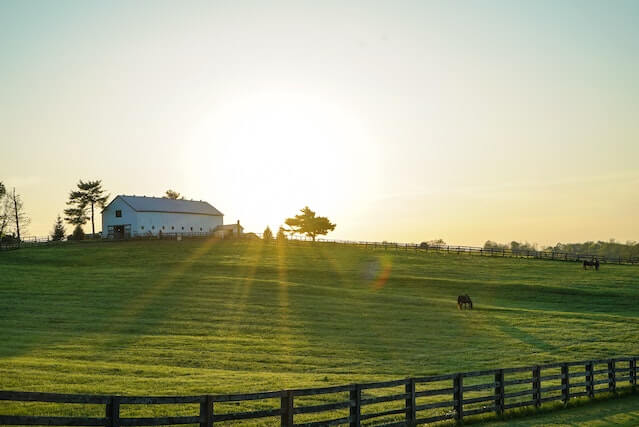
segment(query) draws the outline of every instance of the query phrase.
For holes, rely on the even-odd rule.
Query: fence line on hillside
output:
[[[537,259],[575,262],[598,259],[600,263],[615,264],[639,265],[639,256],[630,256],[626,257],[553,251],[524,250],[505,248],[489,248],[469,246],[436,245],[409,243],[342,240],[317,238],[316,243],[325,243],[365,247],[363,248],[403,251],[437,252],[451,254],[462,254],[484,256]],[[163,233],[159,235],[133,235],[129,240],[174,240],[208,238],[212,234],[204,232],[186,232],[184,233]],[[29,237],[22,239],[21,243],[0,244],[0,250],[16,249],[22,247],[50,245],[60,243],[49,239],[49,237]],[[305,236],[294,235],[287,237],[287,242],[310,242],[313,240]],[[262,238],[262,233],[245,233],[246,238]],[[96,240],[106,240],[98,238]],[[85,240],[93,240],[89,238]]]
[[[571,399],[579,397],[593,397],[600,393],[616,393],[623,388],[635,391],[637,382],[637,357],[621,357],[609,359],[556,363],[523,367],[487,370],[377,382],[325,387],[242,394],[183,396],[145,396],[89,395],[8,391],[0,391],[0,400],[15,402],[44,402],[68,404],[95,404],[104,406],[102,417],[12,415],[0,414],[0,425],[83,425],[112,427],[145,425],[150,426],[172,424],[198,424],[202,427],[210,427],[220,423],[245,420],[257,420],[287,427],[302,426],[347,425],[357,427],[364,421],[387,426],[418,425],[452,419],[463,421],[465,417],[492,412],[499,416],[509,409],[528,407],[539,407],[545,402],[560,401],[566,404]],[[122,417],[120,411],[121,405],[163,405],[168,404],[199,404],[199,412],[187,416],[181,415],[153,417]],[[295,404],[310,397],[333,396],[327,404]],[[256,403],[271,401],[271,407],[255,410]],[[225,404],[232,403],[234,411],[219,411]]]

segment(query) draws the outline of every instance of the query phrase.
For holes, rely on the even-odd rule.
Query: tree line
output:
[[[589,241],[581,243],[558,243],[553,246],[543,246],[539,249],[537,244],[533,243],[512,241],[511,243],[497,243],[490,240],[486,241],[484,245],[484,249],[491,249],[500,250],[504,249],[516,251],[548,251],[566,253],[574,253],[592,255],[609,258],[624,258],[639,257],[639,242],[633,241],[628,241],[624,243],[617,242],[614,238],[607,241]]]
[[[285,224],[290,228],[287,229],[280,225],[276,238],[277,241],[283,241],[287,240],[286,233],[290,235],[299,234],[305,235],[315,241],[317,236],[321,235],[325,235],[334,230],[336,226],[326,217],[319,216],[307,206],[300,210],[301,213],[285,220]],[[273,240],[273,233],[268,225],[263,233],[263,239],[268,241]]]

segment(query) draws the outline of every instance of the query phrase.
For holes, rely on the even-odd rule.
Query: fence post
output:
[[[206,395],[202,397],[200,404],[200,427],[212,427],[213,423],[213,401],[211,395]]]
[[[608,386],[609,392],[614,393],[616,392],[616,370],[615,365],[616,367],[615,360],[613,359],[609,359],[608,362]]]
[[[561,367],[561,372],[562,380],[561,378],[562,390],[562,400],[564,404],[568,403],[570,396],[570,390],[569,371],[569,367],[567,363],[563,363]]]
[[[350,401],[355,405],[350,407],[350,427],[359,427],[361,420],[361,386],[356,383],[350,391]]]
[[[281,400],[281,427],[293,427],[294,414],[293,412],[294,404],[293,395],[292,391],[282,391]]]
[[[120,408],[120,396],[110,396],[107,403],[105,417],[106,415],[106,427],[120,427],[120,414],[119,416]]]
[[[631,358],[629,362],[629,380],[632,387],[633,391],[634,392],[636,388],[636,378],[637,374],[636,369],[636,358]]]
[[[453,388],[454,392],[453,396],[455,413],[455,419],[459,421],[463,420],[463,374],[456,374],[453,379]]]
[[[504,397],[505,391],[504,380],[504,376],[503,369],[496,370],[494,381],[495,379],[495,410],[497,415],[502,415],[504,411]]]
[[[535,407],[539,407],[541,404],[541,391],[540,393],[541,385],[540,376],[541,370],[538,365],[533,367],[532,373],[532,377],[533,399],[535,403]]]
[[[589,362],[585,365],[586,375],[586,391],[589,397],[594,397],[594,389],[593,380],[594,375],[592,374],[593,370],[593,362]]]
[[[407,397],[405,401],[406,411],[406,425],[411,426],[415,424],[416,416],[416,400],[415,391],[416,389],[415,384],[415,380],[411,377],[405,385],[405,390]]]

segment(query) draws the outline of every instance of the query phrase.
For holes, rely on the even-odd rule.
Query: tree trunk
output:
[[[17,203],[17,199],[15,193],[15,188],[13,188],[13,196],[14,210],[16,226],[16,231],[18,242],[22,241],[21,240],[20,234],[19,217],[19,213]]]
[[[92,201],[91,206],[91,214],[92,230],[92,234],[91,238],[93,238],[95,234],[94,221],[94,204]]]

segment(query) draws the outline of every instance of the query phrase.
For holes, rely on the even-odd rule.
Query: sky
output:
[[[0,180],[21,194],[30,218],[27,235],[46,236],[78,180],[100,179],[109,193],[159,196],[171,188],[191,199],[208,201],[225,214],[226,224],[239,219],[247,230],[261,232],[266,225],[276,228],[306,205],[338,225],[327,238],[416,242],[440,238],[452,244],[480,245],[488,239],[500,242],[530,241],[541,245],[592,240],[639,240],[639,25],[639,2],[633,1],[289,1],[180,1],[1,1],[0,7]]]

